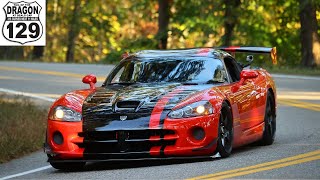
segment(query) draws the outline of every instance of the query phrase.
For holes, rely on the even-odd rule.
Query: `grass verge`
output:
[[[320,68],[303,68],[299,67],[293,68],[295,67],[281,66],[273,66],[272,67],[268,67],[264,68],[266,69],[271,73],[281,74],[298,75],[316,76],[320,76]]]
[[[28,153],[33,152],[41,148],[45,138],[46,118],[47,114],[45,109],[40,109],[29,100],[22,97],[11,97],[9,98],[2,95],[0,98],[0,159],[0,163],[3,163],[15,158],[22,156]]]

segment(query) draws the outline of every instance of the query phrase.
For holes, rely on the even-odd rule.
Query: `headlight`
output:
[[[69,108],[62,106],[57,106],[51,113],[49,117],[53,120],[63,121],[76,122],[81,121],[82,117],[80,113],[73,110]]]
[[[214,113],[214,110],[211,104],[207,101],[199,101],[186,106],[182,108],[171,111],[168,115],[168,117],[174,119],[191,117],[200,116],[206,115]]]

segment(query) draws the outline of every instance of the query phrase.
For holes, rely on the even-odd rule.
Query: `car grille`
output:
[[[174,145],[178,137],[173,130],[168,130],[156,129],[152,130],[129,130],[109,131],[105,131],[83,132],[79,133],[79,137],[84,137],[84,142],[78,144],[78,146],[85,149],[85,153],[89,154],[93,154],[114,155],[118,153],[121,154],[140,153],[144,153],[149,154],[151,147],[156,146],[161,146]]]

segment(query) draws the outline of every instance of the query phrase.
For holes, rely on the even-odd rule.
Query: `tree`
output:
[[[223,37],[223,45],[226,46],[230,46],[233,34],[234,29],[238,21],[238,18],[236,18],[240,15],[237,12],[238,7],[240,6],[241,2],[240,0],[224,0],[225,11],[224,22],[225,33]]]
[[[301,64],[306,67],[320,66],[320,40],[318,32],[318,27],[317,23],[316,14],[315,3],[311,0],[299,0],[300,4],[300,14],[299,12],[300,18],[301,30],[300,34],[301,46],[302,59]]]
[[[158,29],[157,36],[159,40],[158,48],[161,49],[166,49],[167,47],[168,29],[170,15],[169,12],[170,11],[169,0],[158,0],[159,9],[158,24]]]
[[[19,46],[21,47],[4,46],[3,45],[0,49],[0,58],[4,60],[11,60],[22,59],[24,58],[23,53],[24,55],[23,47]]]
[[[81,0],[74,0],[74,7],[71,19],[69,25],[70,23],[68,34],[68,40],[66,58],[66,62],[73,62],[74,60],[75,43],[76,39],[77,38],[80,31],[79,24],[79,18],[81,6]]]
[[[44,46],[34,46],[32,53],[32,60],[39,60],[43,57],[44,51]],[[46,4],[45,9],[47,13],[48,6],[48,3],[46,0]]]
[[[44,46],[34,46],[32,53],[32,60],[40,60],[43,56],[44,50]]]

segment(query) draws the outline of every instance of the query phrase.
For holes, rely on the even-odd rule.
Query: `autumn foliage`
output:
[[[146,49],[163,49],[201,47],[205,46],[212,47],[226,45],[253,46],[277,46],[280,66],[319,66],[320,62],[319,38],[320,2],[313,0],[268,0],[209,0],[205,1],[193,0],[185,1],[165,0],[151,1],[143,0],[139,1],[119,0],[106,1],[90,0],[53,0],[47,2],[47,44],[45,48],[39,47],[5,47],[0,50],[0,59],[13,59],[38,60],[54,62],[70,62],[93,63],[99,62],[108,63],[119,62],[122,52]],[[315,37],[311,41],[305,40],[311,37]],[[316,49],[310,51],[310,45]],[[300,29],[308,29],[303,31]]]

